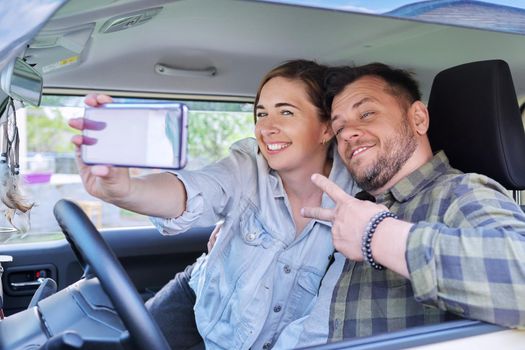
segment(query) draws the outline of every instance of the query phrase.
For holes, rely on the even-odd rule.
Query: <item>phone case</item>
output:
[[[129,104],[108,104],[101,107],[91,108],[86,108],[84,115],[84,143],[81,150],[82,160],[89,165],[99,164],[128,167],[171,169],[181,169],[187,164],[187,121],[188,109],[186,105],[179,103],[154,103]]]

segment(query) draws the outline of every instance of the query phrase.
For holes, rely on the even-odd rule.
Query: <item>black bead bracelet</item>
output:
[[[378,225],[386,218],[391,217],[397,220],[397,216],[391,212],[387,211],[383,211],[376,214],[369,222],[366,228],[362,238],[362,251],[364,259],[367,262],[376,270],[383,270],[384,268],[382,265],[377,263],[372,256],[371,243],[373,235],[375,232]]]

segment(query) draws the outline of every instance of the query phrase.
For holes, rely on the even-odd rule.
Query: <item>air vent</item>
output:
[[[119,31],[137,26],[143,24],[151,19],[159,13],[163,9],[161,7],[146,9],[126,14],[113,17],[106,21],[100,30],[101,33],[109,33]]]

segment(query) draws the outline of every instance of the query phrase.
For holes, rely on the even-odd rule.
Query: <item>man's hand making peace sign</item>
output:
[[[380,212],[388,210],[384,205],[380,205],[367,201],[356,199],[345,192],[334,183],[324,176],[319,174],[313,174],[311,180],[335,202],[335,208],[306,207],[301,210],[302,216],[331,222],[334,248],[349,259],[356,261],[363,261],[363,255],[361,249],[362,237],[368,224],[372,217]],[[409,275],[405,257],[406,243],[409,231],[413,224],[392,218],[385,218],[377,228],[371,242],[374,260],[386,267],[408,278]]]

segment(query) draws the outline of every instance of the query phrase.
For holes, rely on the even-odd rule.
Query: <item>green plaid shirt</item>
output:
[[[450,166],[444,152],[439,152],[432,160],[398,183],[386,193],[377,198],[377,202],[385,205],[403,220],[415,223],[410,232],[407,245],[406,257],[410,274],[410,281],[389,270],[378,271],[365,264],[347,260],[332,297],[329,326],[329,340],[333,341],[360,336],[365,336],[397,330],[419,325],[435,323],[460,316],[513,327],[525,325],[525,215],[509,196],[507,191],[495,181],[478,174],[464,174]]]

